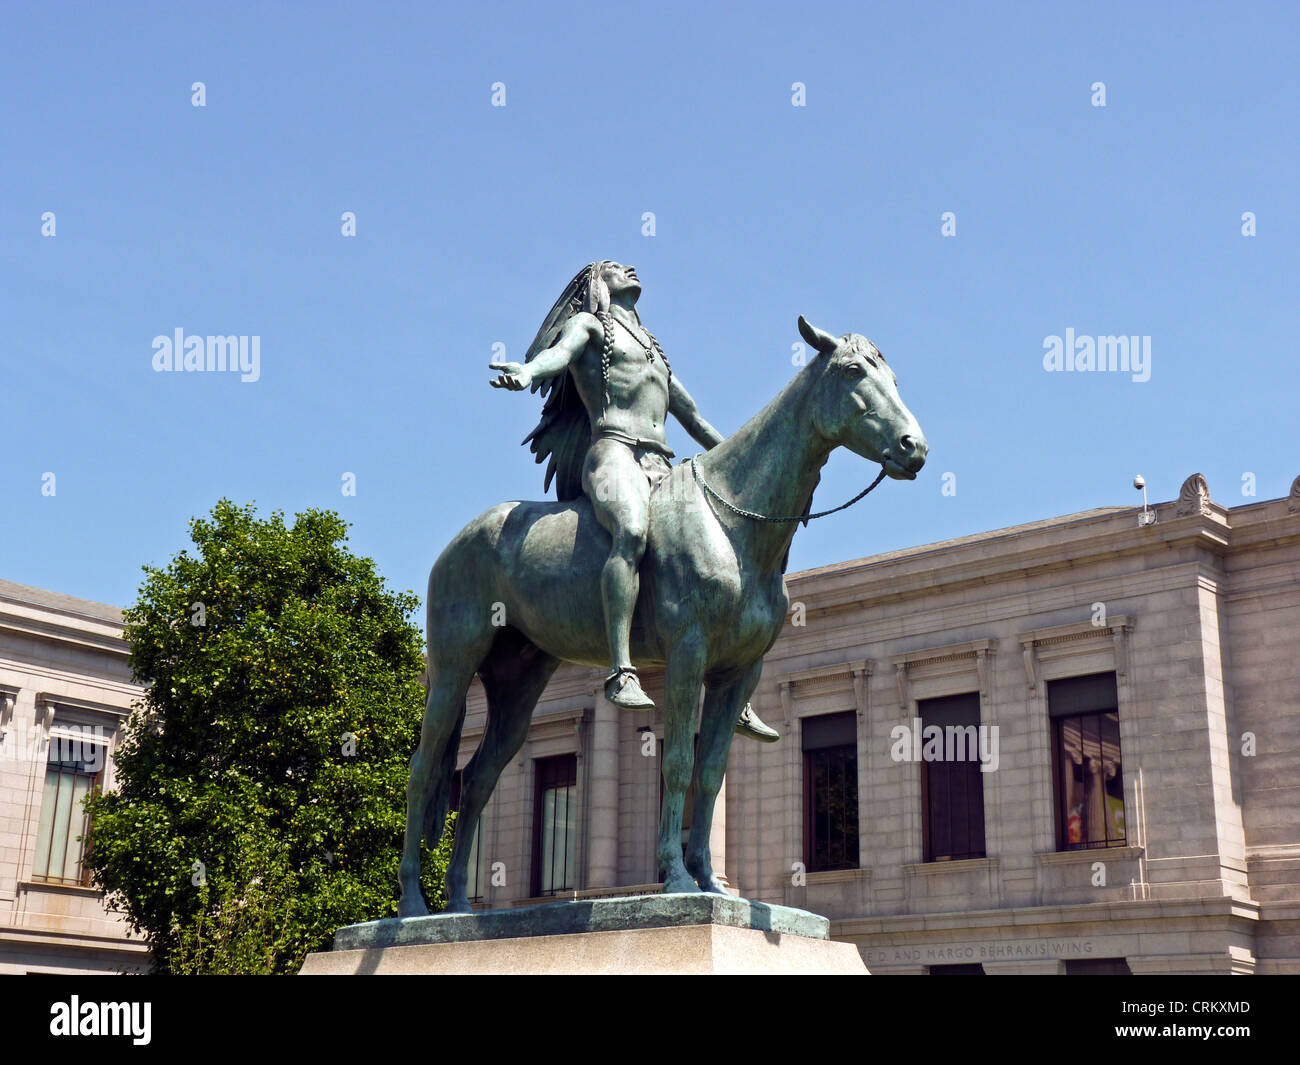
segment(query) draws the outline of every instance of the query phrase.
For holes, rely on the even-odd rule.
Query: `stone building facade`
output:
[[[792,621],[767,657],[754,707],[783,734],[774,746],[736,738],[714,832],[715,865],[746,898],[804,907],[832,917],[833,936],[857,943],[873,973],[1300,973],[1300,478],[1287,498],[1227,508],[1213,502],[1200,475],[1188,479],[1178,500],[1153,507],[1154,522],[1129,507],[1105,508],[789,575]],[[479,826],[477,885],[484,906],[655,889],[661,716],[616,710],[601,697],[599,673],[564,668],[539,705],[527,744],[504,774]],[[459,760],[466,764],[482,732],[486,704],[473,690]],[[567,824],[568,867],[560,869],[539,840]],[[927,756],[924,739],[933,726],[946,740]]]
[[[105,911],[102,895],[87,884],[80,859],[85,828],[79,801],[91,787],[113,787],[113,754],[139,688],[131,682],[119,608],[0,581],[0,973],[107,973],[143,971],[148,966],[144,943],[129,936],[122,919]]]
[[[747,898],[808,908],[832,918],[832,935],[856,944],[875,974],[1300,973],[1300,477],[1286,499],[1220,507],[1199,475],[1188,479],[1178,500],[1152,507],[1153,521],[1131,507],[1104,508],[789,575],[791,621],[767,658],[754,706],[783,736],[774,746],[737,738],[713,828],[714,866]],[[41,800],[52,792],[50,758],[10,756],[13,736],[54,737],[98,725],[109,749],[132,698],[116,609],[0,583],[0,971],[119,971],[143,956],[89,889],[50,880]],[[562,667],[546,691],[523,749],[506,769],[478,827],[471,891],[484,908],[659,890],[655,857],[663,728],[660,714],[622,711],[603,700],[600,672]],[[487,708],[477,683],[471,691],[457,766],[464,768],[483,733]],[[647,691],[660,701],[659,677],[645,674]]]

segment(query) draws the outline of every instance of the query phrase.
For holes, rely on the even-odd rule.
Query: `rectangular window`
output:
[[[538,896],[552,895],[575,887],[577,822],[576,755],[570,754],[535,761],[536,783],[534,809],[533,850],[533,895]]]
[[[1075,850],[1126,845],[1124,798],[1116,681],[1113,672],[1048,682],[1048,705],[1053,735],[1053,766],[1058,850]]]
[[[946,697],[918,701],[918,709],[922,724],[923,761],[921,778],[922,790],[923,861],[930,862],[982,858],[986,856],[982,776],[979,757],[980,698],[977,691]],[[941,729],[942,739],[932,745],[930,726]],[[940,756],[929,761],[932,752]]]
[[[804,861],[809,872],[859,867],[857,728],[856,712],[849,712],[803,718],[801,731],[804,766]]]
[[[32,878],[45,882],[87,886],[90,882],[83,860],[89,852],[91,832],[90,818],[83,810],[83,799],[101,788],[107,759],[107,745],[82,739],[75,731],[55,731],[50,738]]]
[[[480,846],[482,830],[482,815],[476,825],[468,865],[467,893],[471,901],[481,901],[483,878],[480,867]],[[457,770],[453,775],[449,808],[459,814],[461,794],[463,783],[463,771]],[[458,816],[456,824],[459,830],[460,819]]]

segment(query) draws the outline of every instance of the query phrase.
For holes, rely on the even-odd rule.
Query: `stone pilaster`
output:
[[[603,687],[595,691],[590,735],[588,824],[587,841],[587,873],[583,887],[590,888],[614,887],[618,882],[619,767],[619,708],[604,697]]]
[[[726,873],[726,781],[724,777],[717,796],[714,808],[710,840],[711,863],[716,875],[729,883]]]

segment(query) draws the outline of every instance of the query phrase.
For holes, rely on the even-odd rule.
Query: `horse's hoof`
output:
[[[687,869],[688,873],[694,880],[697,886],[693,890],[701,891],[707,893],[721,894],[731,896],[725,885],[711,869],[706,873],[693,868],[688,864]]]
[[[442,912],[448,914],[473,913],[473,907],[467,898],[463,900],[452,900],[448,901]]]
[[[663,893],[697,893],[699,888],[695,880],[682,869],[669,874],[664,883]]]
[[[429,916],[429,911],[423,899],[418,897],[410,898],[404,896],[399,903],[398,917],[402,919],[417,917]]]

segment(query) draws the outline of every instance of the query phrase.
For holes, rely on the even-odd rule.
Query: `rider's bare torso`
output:
[[[634,440],[668,451],[665,423],[669,409],[670,372],[659,355],[647,358],[647,348],[653,353],[653,341],[637,323],[626,323],[615,312],[608,375],[608,402],[605,401],[606,385],[603,369],[605,344],[603,328],[595,315],[589,315],[590,339],[581,355],[568,367],[591,420],[593,440],[608,435],[626,442]]]

